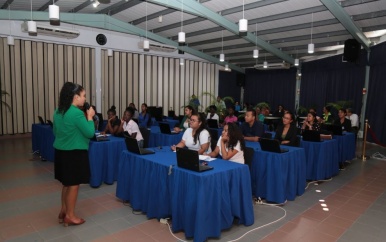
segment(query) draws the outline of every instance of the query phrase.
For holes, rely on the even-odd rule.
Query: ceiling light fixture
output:
[[[109,18],[108,19],[108,27],[109,33],[111,28],[110,19],[110,10],[108,13]],[[108,49],[108,57],[112,57],[113,55],[113,50],[112,49]]]
[[[255,34],[256,38],[255,37],[256,47],[253,51],[253,58],[258,58],[259,54],[259,50],[257,48],[257,22],[256,25],[256,30]]]
[[[312,42],[313,26],[313,14],[312,12],[312,16],[311,29],[311,42],[312,43],[308,44],[308,53],[310,54],[314,53],[314,44]]]
[[[239,33],[244,33],[248,31],[248,21],[249,20],[245,19],[244,14],[244,0],[243,1],[243,18],[239,20]]]
[[[149,51],[150,45],[149,40],[147,38],[147,0],[145,2],[146,15],[145,28],[145,39],[143,43],[143,47],[144,51]]]
[[[266,53],[265,55],[265,61],[263,63],[263,68],[268,68],[268,62],[266,60]]]
[[[33,7],[32,2],[32,0],[31,1],[31,20],[27,22],[28,27],[28,31],[29,35],[37,35],[37,25],[35,21],[33,21],[33,14],[32,9],[33,11],[32,5]]]
[[[299,66],[298,51],[299,50],[296,50],[296,57],[294,61],[294,64],[295,66]]]
[[[227,64],[225,64],[225,71],[229,71],[230,69],[229,70],[229,65]]]
[[[11,46],[15,45],[14,44],[14,38],[11,33],[12,28],[11,25],[10,14],[11,8],[10,4],[8,4],[9,8],[9,36],[7,36],[7,44]]]
[[[223,52],[223,30],[221,31],[222,39],[222,51],[220,55],[220,59],[219,57],[220,62],[224,62],[225,58],[225,54]]]
[[[185,43],[185,32],[183,32],[183,0],[181,2],[181,30],[178,34],[178,42],[181,43]]]
[[[49,14],[50,24],[53,25],[59,25],[60,17],[60,11],[59,6],[55,5],[55,1],[53,0],[53,4],[51,5],[49,5]]]
[[[184,58],[180,58],[180,66],[183,66],[184,64]]]
[[[95,0],[93,4],[93,7],[96,8],[100,5],[99,1],[97,0]]]

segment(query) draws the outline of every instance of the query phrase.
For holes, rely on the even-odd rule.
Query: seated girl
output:
[[[136,139],[140,148],[143,148],[144,140],[142,135],[137,124],[132,118],[135,112],[133,108],[129,107],[125,110],[125,111],[121,120],[121,123],[118,130],[118,133],[122,133],[126,131],[131,137]]]

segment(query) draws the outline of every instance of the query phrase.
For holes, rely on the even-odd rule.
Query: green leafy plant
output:
[[[10,112],[11,112],[11,108],[9,104],[8,104],[4,101],[3,100],[3,96],[6,97],[4,96],[9,95],[6,91],[2,90],[1,91],[1,104],[5,106],[8,110]]]
[[[331,102],[326,104],[326,106],[330,106],[337,110],[341,109],[342,108],[346,109],[352,107],[352,105],[353,101],[351,100],[341,100],[343,101]]]
[[[261,102],[257,104],[256,105],[254,108],[255,110],[258,106],[260,109],[265,108],[269,108],[267,109],[271,110],[269,103],[265,102]]]

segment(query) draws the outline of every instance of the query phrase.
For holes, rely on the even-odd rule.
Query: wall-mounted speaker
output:
[[[105,35],[103,34],[98,34],[96,37],[96,42],[100,45],[105,45],[107,43],[107,39]]]
[[[345,41],[344,46],[344,50],[343,59],[349,62],[357,62],[359,58],[360,54],[361,46],[359,42],[355,39],[349,39]]]

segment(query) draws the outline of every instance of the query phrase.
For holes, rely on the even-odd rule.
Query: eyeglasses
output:
[[[198,122],[198,120],[196,120],[190,119],[190,122]]]
[[[291,118],[287,117],[282,117],[284,118],[282,119],[291,120]]]

